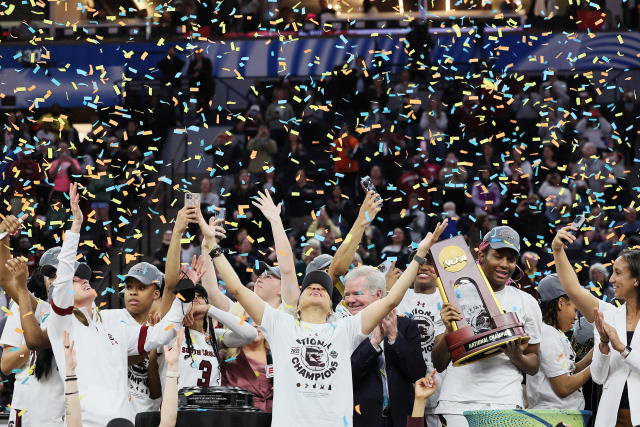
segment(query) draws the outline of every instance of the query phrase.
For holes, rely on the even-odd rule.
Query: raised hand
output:
[[[176,219],[174,226],[174,232],[181,236],[186,230],[189,224],[198,222],[198,215],[202,213],[200,211],[199,205],[187,205],[180,209],[177,214]]]
[[[442,234],[446,228],[448,224],[448,218],[443,221],[438,223],[433,233],[429,232],[421,242],[419,243],[417,251],[417,255],[424,258],[427,254],[432,245],[437,242]]]
[[[280,203],[276,206],[272,199],[269,191],[263,192],[258,192],[257,198],[251,203],[255,206],[260,210],[270,223],[277,220],[281,220],[281,211],[282,203]]]
[[[72,373],[74,373],[77,364],[76,357],[76,353],[74,347],[75,342],[70,340],[70,336],[66,329],[63,333],[63,342],[65,358],[66,374],[68,377]]]
[[[434,394],[437,388],[436,370],[434,368],[431,373],[424,377],[419,379],[415,384],[415,400],[425,401]]]
[[[184,265],[182,267],[182,271],[194,284],[194,285],[198,283],[204,274],[206,270],[204,267],[204,258],[200,255],[196,260],[196,256],[194,255],[190,266]]]
[[[360,209],[359,213],[358,220],[368,224],[373,221],[375,217],[380,211],[382,207],[383,201],[379,196],[377,192],[373,191],[369,191],[365,197]]]
[[[387,292],[392,288],[395,283],[399,278],[402,274],[402,272],[399,268],[395,267],[397,261],[393,261],[391,265],[387,271],[385,275],[386,286]]]
[[[13,258],[8,260],[5,266],[10,273],[7,280],[16,292],[27,289],[28,269],[26,262],[20,258]]]
[[[198,223],[202,233],[204,237],[203,247],[209,250],[218,245],[220,241],[226,238],[226,232],[223,226],[225,219],[215,219],[215,217],[211,217],[208,224],[207,223],[202,215],[201,211],[199,211],[198,216]]]
[[[177,335],[176,340],[173,347],[169,350],[168,346],[164,345],[165,360],[168,366],[173,368],[177,368],[182,345],[184,341],[185,336],[185,332],[184,327],[180,327],[177,331]]]
[[[553,251],[558,251],[562,249],[566,249],[568,245],[572,244],[575,241],[576,237],[571,231],[577,231],[576,227],[570,225],[562,228],[558,231],[552,242],[551,246]]]
[[[79,206],[80,196],[78,192],[78,183],[71,184],[69,193],[71,210],[73,217],[73,223],[76,224],[81,225],[83,221],[83,216],[82,211]]]
[[[21,226],[21,220],[12,215],[7,215],[4,219],[0,225],[0,234],[6,231],[7,236],[12,235],[18,231]],[[27,218],[23,218],[23,220]]]
[[[600,336],[601,343],[608,344],[610,340],[607,332],[605,328],[604,315],[598,308],[594,308],[595,320],[594,325]]]

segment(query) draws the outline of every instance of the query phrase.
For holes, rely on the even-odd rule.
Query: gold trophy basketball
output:
[[[438,277],[437,284],[443,300],[455,306],[463,316],[463,320],[452,322],[453,330],[446,338],[453,365],[458,366],[475,362],[499,354],[507,342],[516,341],[523,343],[528,342],[529,338],[526,334],[522,323],[515,312],[503,312],[484,273],[473,257],[466,242],[461,235],[433,244],[430,251]]]

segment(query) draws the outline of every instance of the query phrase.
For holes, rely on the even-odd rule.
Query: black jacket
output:
[[[398,335],[394,344],[389,344],[386,337],[384,344],[384,353],[389,395],[389,411],[394,427],[405,427],[413,405],[414,395],[412,383],[425,375],[426,367],[422,354],[420,340],[420,334],[416,322],[406,317],[397,317]],[[371,344],[369,339],[365,339],[352,354],[351,358],[354,401],[354,410],[353,423],[354,427],[375,427],[384,425],[382,417],[383,395],[381,376],[378,369],[378,353]]]

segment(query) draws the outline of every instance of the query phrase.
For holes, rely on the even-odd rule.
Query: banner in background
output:
[[[187,63],[181,73],[186,74],[190,54],[197,45],[186,42],[166,44],[160,41],[156,44],[135,42],[118,44],[56,43],[42,47],[27,45],[0,45],[0,93],[3,108],[45,107],[57,103],[67,107],[86,106],[96,108],[118,104],[122,95],[122,82],[128,78],[151,83],[161,77],[157,65],[166,53],[168,47],[177,45],[179,55]],[[466,73],[472,70],[477,58],[484,59],[497,75],[506,71],[537,72],[552,68],[561,72],[604,69],[620,70],[640,68],[640,33],[566,33],[558,34],[522,33],[486,34],[480,39],[456,29],[448,35],[434,37],[435,45],[430,54],[432,63],[440,68],[440,72]],[[352,36],[338,35],[287,40],[269,39],[224,40],[198,44],[212,62],[215,78],[253,79],[292,76],[312,76],[316,78],[340,65],[348,55],[361,56],[369,63],[376,57],[382,59],[391,72],[399,72],[407,61],[404,36],[379,34],[374,36]]]

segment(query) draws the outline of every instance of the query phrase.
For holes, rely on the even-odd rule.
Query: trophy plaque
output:
[[[456,307],[462,315],[463,319],[452,324],[453,330],[446,338],[453,365],[459,366],[475,362],[498,354],[508,342],[515,341],[526,343],[529,339],[516,313],[503,311],[484,273],[473,257],[467,244],[461,235],[434,244],[430,251],[438,277],[437,283],[443,301]]]

